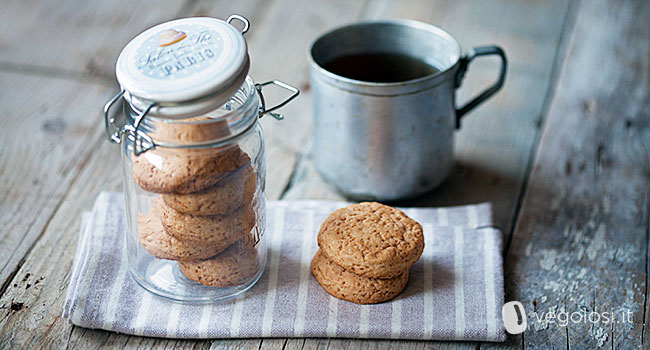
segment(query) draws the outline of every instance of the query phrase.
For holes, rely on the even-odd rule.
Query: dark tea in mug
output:
[[[396,53],[367,53],[361,54],[347,55],[335,58],[323,65],[323,68],[332,73],[347,78],[361,81],[381,83],[389,83],[406,81],[424,77],[437,73],[440,71],[424,61],[404,54]]]

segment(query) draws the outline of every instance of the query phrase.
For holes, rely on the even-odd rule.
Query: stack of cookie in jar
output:
[[[319,249],[312,260],[311,267],[312,274],[325,291],[337,298],[360,304],[380,303],[394,298],[402,292],[406,286],[409,276],[409,269],[419,260],[424,248],[424,238],[421,225],[399,210],[376,202],[366,202],[347,206],[331,213],[323,222],[318,233],[318,243]]]
[[[181,271],[190,279],[207,286],[218,287],[236,286],[253,277],[260,269],[255,245],[259,237],[257,218],[257,200],[256,196],[257,178],[249,156],[236,144],[225,147],[204,149],[173,149],[157,148],[138,156],[132,155],[132,171],[134,182],[145,191],[161,194],[155,198],[151,210],[145,213],[138,213],[138,227],[140,243],[145,250],[157,258],[177,261]],[[215,137],[214,130],[189,123],[185,125],[169,126],[157,139],[171,138],[191,143]]]

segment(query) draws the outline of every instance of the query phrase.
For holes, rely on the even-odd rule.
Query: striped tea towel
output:
[[[125,218],[123,196],[117,193],[101,193],[91,213],[85,214],[68,291],[64,306],[63,316],[75,325],[137,335],[172,338],[322,337],[460,340],[504,341],[505,335],[500,313],[504,296],[500,232],[491,227],[491,210],[488,204],[441,208],[409,208],[404,211],[424,227],[425,245],[423,256],[412,269],[408,285],[402,294],[392,301],[373,305],[359,305],[330,297],[317,283],[310,273],[310,261],[317,248],[316,235],[321,222],[332,211],[347,204],[342,202],[302,201],[270,201],[268,205],[266,233],[269,245],[269,255],[265,272],[257,284],[246,292],[231,300],[212,304],[186,305],[154,296],[137,285],[127,273],[124,244]]]

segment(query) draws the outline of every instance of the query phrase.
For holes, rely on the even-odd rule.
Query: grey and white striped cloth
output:
[[[504,294],[500,231],[492,227],[490,204],[440,208],[406,208],[405,212],[423,225],[425,238],[425,249],[422,257],[413,268],[405,291],[393,301],[372,305],[359,305],[334,298],[325,293],[310,274],[310,261],[317,248],[316,236],[320,223],[331,211],[347,203],[316,201],[268,201],[267,230],[269,249],[268,262],[263,276],[253,288],[229,301],[204,305],[185,305],[154,296],[137,285],[127,273],[124,243],[124,200],[120,193],[100,193],[92,211],[84,214],[77,252],[62,316],[78,326],[153,337],[182,338],[316,337],[461,340],[504,341],[505,335],[500,313]]]

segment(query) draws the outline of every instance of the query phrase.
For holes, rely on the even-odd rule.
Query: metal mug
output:
[[[314,157],[317,171],[347,197],[358,199],[394,200],[417,196],[430,190],[441,183],[450,173],[453,163],[454,130],[460,127],[461,118],[500,89],[505,81],[507,61],[503,50],[496,46],[475,47],[463,56],[459,43],[450,35],[436,26],[411,20],[386,20],[358,23],[342,27],[329,32],[316,39],[309,48],[310,71],[313,94],[314,122]],[[365,82],[337,75],[323,68],[329,61],[344,56],[371,53],[391,53],[404,54],[428,63],[441,72],[402,82],[388,83]],[[498,81],[460,108],[455,107],[455,90],[460,86],[469,64],[475,57],[495,55],[502,59]]]

